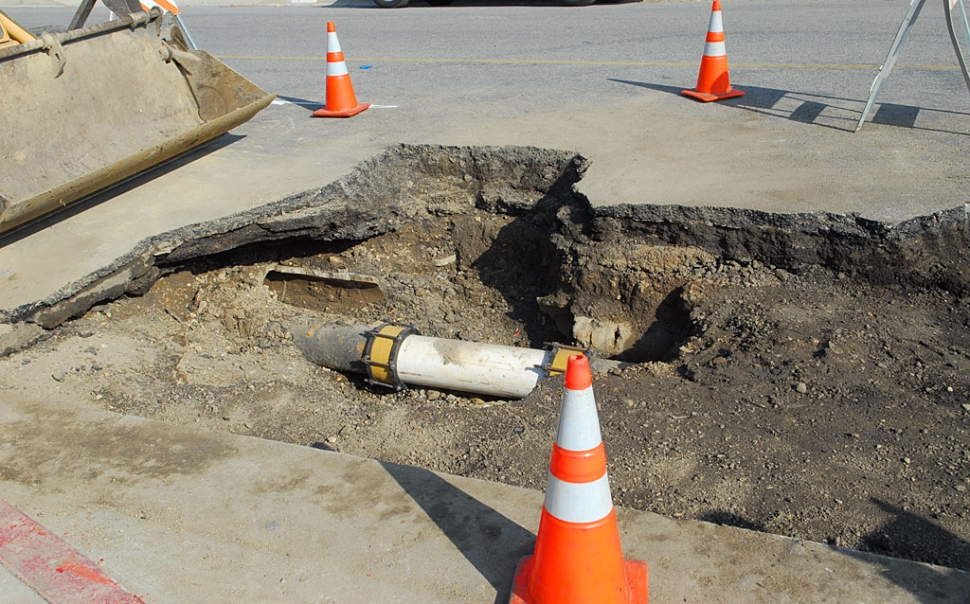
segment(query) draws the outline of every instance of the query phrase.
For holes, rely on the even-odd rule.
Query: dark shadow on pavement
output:
[[[786,91],[767,89],[753,89],[746,87],[742,89],[747,95],[743,97],[737,97],[717,102],[722,105],[736,106],[744,102],[751,104],[752,100],[759,106],[771,107],[787,94]],[[667,85],[610,78],[608,81],[654,90],[680,96],[685,89],[690,89],[690,85],[677,87]],[[685,101],[690,101],[696,103],[701,103],[693,99],[689,99],[685,97]]]
[[[852,99],[840,97],[830,97],[809,93],[752,86],[733,86],[745,92],[745,96],[724,100],[717,103],[735,108],[845,132],[855,132],[858,121],[865,104],[865,99]],[[968,113],[883,103],[878,105],[868,123],[894,126],[904,128],[967,135],[963,132],[916,126],[916,121],[921,111],[965,117]],[[610,78],[609,81],[650,89],[679,96],[684,88],[664,85]],[[779,107],[779,103],[787,99],[787,106]],[[698,102],[685,97],[685,101]],[[822,120],[825,110],[829,110]]]
[[[612,78],[608,78],[608,81],[649,89],[676,95],[680,95],[685,88],[666,85],[634,81]]]
[[[277,95],[277,99],[295,105],[308,111],[309,113],[325,107],[325,102],[315,101],[300,98],[281,95]]]
[[[915,123],[919,113],[920,109],[916,107],[894,104],[882,103],[877,110],[871,119],[871,123],[897,126],[908,128],[916,128]]]
[[[959,568],[970,568],[970,544],[953,534],[930,522],[877,499],[872,502],[885,512],[893,515],[894,519],[876,531],[863,537],[863,544],[871,551],[865,552],[831,547],[842,554],[871,566],[877,566],[880,574],[911,594],[921,604],[970,604],[970,573]],[[734,513],[720,510],[714,510],[701,515],[698,520],[766,533],[772,532],[761,524]],[[928,559],[938,560],[953,568],[934,567],[916,562]]]
[[[381,461],[383,467],[414,500],[466,558],[497,591],[496,604],[508,602],[518,560],[533,553],[535,542],[535,535],[490,507],[477,500],[430,471],[415,467],[399,465]]]
[[[775,109],[776,105],[788,95],[801,94],[783,90],[758,87],[734,87],[738,89],[744,91],[746,95],[716,102],[723,105],[784,118],[803,123],[813,124],[845,131],[855,131],[855,121],[849,124],[847,119],[845,128],[838,128],[825,124],[817,124],[816,120],[830,104],[813,101],[802,101],[802,105],[791,111],[786,111]],[[673,94],[680,95],[684,88],[648,83],[616,79],[609,79],[614,82],[631,85]],[[699,102],[692,99],[685,98],[685,102]],[[849,99],[830,99],[845,101]]]
[[[838,550],[843,554],[871,565],[877,564],[883,576],[910,593],[920,602],[926,604],[958,603],[963,604],[970,603],[970,573],[959,568],[970,569],[970,543],[929,521],[878,499],[872,499],[873,503],[883,511],[895,517],[877,530],[863,537],[863,542],[867,548],[881,555],[876,555],[849,550]],[[952,568],[935,567],[914,564],[909,561],[932,559]]]
[[[789,119],[802,123],[811,124],[815,122],[827,106],[826,104],[809,101],[805,101],[794,111],[790,114]]]

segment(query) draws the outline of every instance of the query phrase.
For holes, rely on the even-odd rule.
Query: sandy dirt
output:
[[[887,240],[860,235],[847,244],[836,244],[838,228],[816,230],[821,238],[799,247],[797,233],[808,232],[796,217],[786,227],[763,215],[732,215],[729,227],[688,213],[649,232],[636,207],[594,212],[582,196],[530,194],[520,192],[465,199],[425,193],[421,212],[395,229],[354,240],[318,241],[302,237],[246,246],[165,266],[149,289],[100,305],[52,330],[32,346],[0,359],[0,391],[60,391],[108,410],[261,437],[544,490],[562,395],[562,378],[548,378],[521,401],[420,388],[399,391],[368,385],[363,376],[313,365],[294,344],[290,328],[301,321],[373,325],[386,320],[413,323],[424,335],[537,349],[550,342],[598,347],[591,353],[633,362],[632,368],[595,375],[594,384],[615,503],[682,519],[700,519],[970,570],[970,302],[958,269],[963,257],[908,253],[911,271],[886,270]],[[923,245],[934,232],[918,225],[899,237]],[[747,232],[761,242],[742,254],[729,241]],[[344,276],[343,282],[299,278],[299,271]]]

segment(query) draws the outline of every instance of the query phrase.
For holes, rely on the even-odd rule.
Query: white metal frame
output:
[[[925,0],[911,0],[910,8],[899,29],[884,62],[875,78],[870,90],[869,98],[856,128],[856,133],[861,129],[876,99],[882,84],[888,77],[898,57],[900,50],[923,7]],[[958,8],[958,21],[957,25],[961,25],[966,45],[970,50],[970,27],[962,0],[943,0],[944,12],[951,39],[964,79],[970,91],[970,75],[964,55],[958,41],[953,18],[953,9]]]

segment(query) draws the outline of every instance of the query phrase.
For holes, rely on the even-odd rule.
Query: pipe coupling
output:
[[[416,327],[411,324],[396,322],[387,322],[376,328],[365,333],[367,340],[362,360],[367,369],[368,382],[373,385],[378,385],[391,388],[396,391],[406,390],[407,386],[400,378],[398,372],[398,357],[402,343],[409,335],[420,335]]]

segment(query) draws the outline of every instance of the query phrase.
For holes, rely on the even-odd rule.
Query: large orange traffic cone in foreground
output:
[[[520,560],[509,604],[646,604],[648,600],[648,566],[640,560],[623,560],[617,521],[607,476],[605,447],[602,442],[588,357],[573,354],[568,360],[562,409],[556,440],[553,446],[548,483],[533,556]]]
[[[370,107],[370,104],[358,104],[340,45],[338,40],[334,22],[327,22],[328,46],[327,59],[326,102],[325,107],[314,111],[312,115],[319,117],[350,117],[358,114]]]
[[[745,92],[731,88],[721,13],[720,0],[714,0],[708,33],[701,63],[697,85],[695,90],[683,90],[681,94],[706,102],[714,101],[743,96]]]

